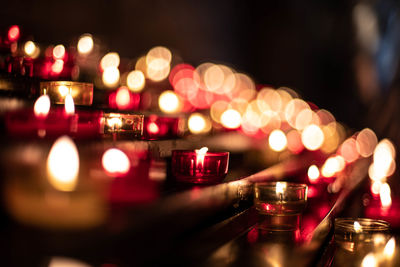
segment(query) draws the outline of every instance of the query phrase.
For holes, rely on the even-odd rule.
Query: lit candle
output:
[[[229,156],[229,152],[208,152],[208,148],[205,147],[196,151],[180,150],[174,150],[172,153],[172,172],[177,181],[198,184],[216,184],[222,182],[226,175],[228,170]]]
[[[134,114],[112,113],[105,113],[103,118],[104,124],[104,133],[106,136],[110,136],[114,139],[127,139],[138,138],[142,136],[143,132],[143,121],[144,115]]]
[[[89,83],[76,82],[70,81],[51,81],[47,82],[40,82],[40,91],[42,95],[48,95],[53,103],[60,104],[64,104],[67,95],[71,95],[76,105],[91,105],[93,101],[93,84]]]

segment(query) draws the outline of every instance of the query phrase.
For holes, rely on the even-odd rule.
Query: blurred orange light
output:
[[[110,88],[116,87],[119,83],[120,77],[120,73],[118,68],[116,67],[109,67],[105,69],[102,75],[102,80],[105,86],[109,87]]]
[[[373,195],[377,196],[379,195],[382,184],[381,181],[373,181],[372,185],[371,186],[371,191],[373,194]]]
[[[76,146],[71,138],[67,136],[64,136],[57,139],[53,145],[49,153],[47,161],[48,178],[51,185],[58,190],[63,191],[72,191],[75,189],[77,182],[77,178],[79,170],[79,158],[78,151]]]
[[[48,95],[41,95],[36,101],[34,105],[34,113],[36,117],[45,117],[48,115],[50,108],[50,99]]]
[[[168,75],[170,71],[170,64],[166,60],[161,58],[157,58],[150,61],[147,65],[146,73],[148,78],[154,81],[161,81],[168,77]]]
[[[237,110],[233,109],[228,109],[222,113],[221,118],[221,124],[226,128],[231,129],[235,129],[239,128],[242,122],[242,118],[240,114]]]
[[[207,118],[203,115],[200,113],[193,113],[189,118],[188,123],[188,127],[191,133],[195,134],[199,134],[209,132],[211,129],[211,124]]]
[[[158,46],[149,50],[149,51],[146,56],[146,62],[148,66],[153,60],[158,59],[163,59],[169,65],[172,59],[172,55],[171,51],[167,48],[162,46]]]
[[[38,46],[32,41],[27,41],[24,46],[24,51],[26,55],[30,57],[35,59],[36,58],[39,56],[40,50]]]
[[[361,131],[357,136],[356,141],[356,147],[359,154],[363,157],[368,157],[372,155],[376,146],[378,142],[377,138],[375,134],[371,129],[367,128]]]
[[[129,170],[131,166],[128,156],[122,151],[118,149],[114,148],[111,148],[104,152],[104,153],[102,157],[102,165],[105,170],[109,173],[113,175],[115,175],[126,174]]]
[[[65,55],[65,48],[64,46],[60,44],[60,45],[55,46],[53,49],[53,55],[54,59],[63,59]]]
[[[318,150],[322,145],[324,141],[324,134],[320,127],[314,124],[311,124],[304,129],[301,136],[303,145],[309,150],[314,151],[314,150]]]
[[[382,207],[390,207],[392,203],[391,195],[391,191],[390,186],[386,183],[385,183],[381,185],[380,190],[380,198]]]
[[[143,73],[139,70],[130,71],[127,77],[127,84],[128,88],[134,92],[139,92],[144,88],[145,84],[145,77]]]
[[[204,76],[204,82],[206,87],[209,91],[214,92],[221,88],[223,85],[225,78],[223,70],[217,65],[212,65],[205,71]]]
[[[374,167],[376,171],[379,175],[383,175],[387,176],[392,174],[394,172],[395,168],[395,156],[396,154],[395,149],[392,143],[388,139],[384,139],[379,142],[374,151],[373,156]]]
[[[307,172],[309,180],[312,183],[316,183],[316,182],[318,179],[320,175],[320,173],[318,167],[316,165],[312,165],[308,168],[308,172]]]
[[[361,267],[377,267],[378,265],[378,260],[375,255],[371,252],[364,257],[361,263]]]
[[[275,130],[274,130],[270,133],[268,141],[271,149],[278,152],[282,151],[286,148],[287,144],[287,140],[286,136],[284,132],[278,129],[277,129]]]
[[[17,41],[20,35],[20,30],[19,26],[15,25],[14,25],[10,27],[8,33],[8,39],[12,42]]]
[[[130,92],[127,87],[125,87],[123,86],[118,89],[116,93],[116,103],[118,108],[121,109],[126,109],[130,104],[131,103]]]
[[[165,90],[159,97],[159,101],[158,101],[160,109],[164,112],[167,113],[174,113],[178,112],[181,106],[180,100],[179,99],[175,92],[174,92],[170,90]]]
[[[108,68],[118,68],[118,67],[120,63],[120,58],[118,53],[114,52],[110,52],[103,56],[103,57],[100,62],[100,66],[103,71],[104,71]]]
[[[148,132],[153,134],[157,134],[159,132],[159,128],[157,124],[154,122],[150,122],[147,127]]]
[[[78,52],[81,54],[88,54],[93,50],[94,44],[93,38],[92,35],[88,34],[84,34],[80,36],[77,46]]]
[[[67,115],[73,115],[75,112],[75,108],[74,101],[71,95],[69,94],[67,95],[66,96],[64,102],[65,102],[64,106],[65,112]]]
[[[304,148],[304,147],[301,140],[301,135],[298,131],[294,129],[287,133],[287,146],[289,150],[293,153],[297,154],[301,152]]]
[[[58,59],[52,64],[51,68],[52,72],[57,73],[55,74],[59,74],[63,71],[64,65],[64,61],[62,59]]]
[[[396,244],[395,239],[393,236],[386,244],[384,249],[383,254],[387,259],[391,259],[395,254],[396,250]]]
[[[227,110],[229,106],[229,103],[225,101],[219,100],[221,101],[217,101],[212,104],[210,110],[211,119],[218,123],[220,122],[221,116],[223,113],[223,112]]]
[[[294,128],[296,127],[296,119],[298,114],[304,109],[310,109],[309,105],[304,101],[296,98],[297,99],[293,99],[286,105],[285,110],[285,117],[290,126]]]
[[[336,156],[335,157],[331,157],[327,159],[321,169],[321,174],[325,177],[332,177],[337,173],[343,170],[345,166],[345,162],[342,156]]]
[[[345,159],[345,161],[350,163],[353,162],[359,158],[359,155],[357,151],[355,139],[351,138],[348,138],[341,146],[339,149],[339,152],[341,156]]]

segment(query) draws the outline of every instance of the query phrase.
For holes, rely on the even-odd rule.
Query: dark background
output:
[[[321,108],[329,109],[339,120],[356,129],[366,126],[367,103],[361,101],[355,78],[353,60],[358,47],[355,43],[352,14],[356,1],[345,0],[269,1],[233,1],[229,0],[213,1],[163,1],[159,0],[141,1],[80,0],[62,1],[6,1],[0,10],[1,29],[5,29],[14,23],[20,25],[22,32],[31,34],[37,42],[52,44],[69,44],[80,35],[87,32],[100,39],[109,51],[118,51],[122,57],[134,58],[143,54],[153,46],[162,45],[179,52],[184,61],[196,65],[206,61],[211,61],[226,64],[253,77],[256,83],[291,87],[300,93],[305,100],[314,102]]]

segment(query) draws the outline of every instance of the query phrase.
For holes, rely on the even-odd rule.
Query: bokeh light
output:
[[[128,157],[124,152],[120,150],[115,148],[111,148],[104,152],[104,153],[102,157],[102,165],[105,171],[113,175],[119,175],[126,174],[129,170],[131,165]]]
[[[338,153],[344,158],[346,162],[350,163],[353,162],[359,158],[359,153],[358,155],[356,144],[356,140],[353,138],[348,138],[348,139],[344,141],[342,145],[340,147]]]
[[[308,175],[309,181],[312,183],[316,183],[320,175],[320,173],[318,167],[315,165],[311,165],[308,169],[307,173]]]
[[[160,109],[164,112],[167,113],[175,113],[180,111],[181,104],[179,98],[176,94],[176,93],[170,90],[165,90],[159,97],[159,101],[158,101]]]
[[[359,132],[356,139],[356,147],[359,154],[363,157],[368,157],[372,155],[376,146],[378,142],[378,140],[375,134],[371,129],[367,128]]]
[[[212,127],[210,120],[202,114],[200,113],[195,113],[191,114],[188,120],[188,127],[191,133],[196,134],[201,134],[209,132],[211,129],[211,125]]]
[[[129,107],[131,102],[131,99],[130,92],[127,87],[125,87],[123,86],[118,89],[116,93],[116,102],[118,109],[125,109]]]
[[[26,55],[34,59],[38,57],[40,53],[40,50],[38,46],[32,41],[27,41],[24,46],[24,51]]]
[[[91,34],[84,34],[80,36],[77,46],[77,49],[79,53],[84,55],[88,54],[93,51],[94,43],[93,38]]]
[[[64,46],[65,45],[60,44],[56,46],[53,49],[53,58],[57,60],[58,59],[63,59],[65,56],[66,50]]]
[[[138,70],[136,70],[129,72],[129,74],[127,76],[127,85],[130,90],[134,92],[138,92],[142,91],[145,85],[145,77],[142,71]]]
[[[15,25],[14,25],[10,27],[8,33],[8,40],[12,42],[17,41],[19,39],[20,35],[20,30],[19,26]]]
[[[105,69],[102,75],[102,80],[105,86],[111,88],[118,86],[120,78],[120,73],[118,68],[116,67],[109,67]]]
[[[233,109],[228,109],[222,113],[221,118],[221,124],[226,128],[231,129],[235,129],[239,128],[242,122],[242,118],[240,114],[237,110]]]
[[[118,53],[114,52],[110,52],[103,56],[103,57],[100,62],[100,66],[103,71],[104,71],[108,68],[118,68],[118,67],[120,63],[120,58]]]
[[[286,148],[287,144],[287,140],[286,136],[284,132],[278,129],[276,129],[270,133],[268,140],[269,145],[271,149],[278,152],[282,151]]]
[[[34,113],[36,117],[46,117],[48,114],[50,110],[50,99],[48,95],[41,95],[36,101],[34,105]]]
[[[314,124],[310,124],[312,125],[307,126],[302,133],[301,137],[304,147],[311,151],[318,150],[322,145],[324,141],[324,134],[320,127]]]

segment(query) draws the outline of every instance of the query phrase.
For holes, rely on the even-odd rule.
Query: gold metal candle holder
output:
[[[41,95],[47,94],[50,98],[53,103],[60,104],[64,104],[65,97],[69,94],[73,97],[74,103],[77,105],[85,105],[87,106],[92,105],[93,99],[93,84],[89,83],[76,82],[70,81],[50,81],[46,82],[40,82],[40,91]]]
[[[106,136],[109,135],[116,139],[123,139],[138,138],[142,136],[143,132],[143,127],[144,115],[134,114],[110,113],[105,113],[103,118],[104,120],[104,133]]]

